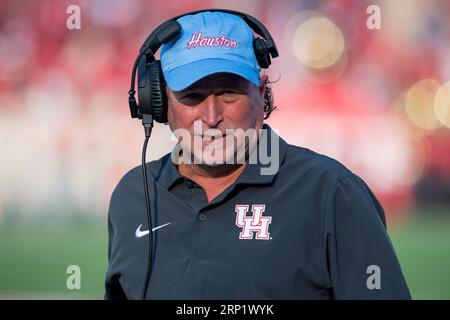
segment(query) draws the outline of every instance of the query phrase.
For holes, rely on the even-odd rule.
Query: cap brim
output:
[[[196,61],[173,69],[165,73],[164,76],[168,86],[173,91],[180,91],[185,89],[199,80],[207,76],[218,73],[222,73],[222,72],[235,74],[246,79],[258,87],[259,87],[259,72],[245,64],[239,62],[222,59],[205,59]]]

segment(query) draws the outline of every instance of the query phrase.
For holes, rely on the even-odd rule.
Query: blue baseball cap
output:
[[[192,15],[181,16],[177,21],[181,24],[181,35],[162,47],[160,60],[164,77],[170,89],[174,91],[183,90],[204,77],[217,73],[224,72],[239,75],[259,87],[259,75],[260,69],[253,48],[254,35],[252,30],[242,18],[232,14],[221,12],[203,12]]]

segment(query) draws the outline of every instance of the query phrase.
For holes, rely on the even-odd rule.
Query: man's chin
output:
[[[208,154],[204,154],[200,157],[201,156],[194,156],[194,164],[206,167],[215,167],[228,166],[232,166],[237,164],[234,154],[225,156],[223,154],[215,156]]]
[[[201,159],[195,159],[197,160],[193,163],[196,164],[207,167],[215,167],[227,165],[226,161],[226,160],[222,158],[210,157],[204,157]],[[228,164],[228,165],[233,164],[232,162]]]
[[[223,174],[227,172],[230,172],[243,165],[241,165],[234,163],[227,163],[224,161],[219,162],[217,161],[211,161],[209,162],[203,161],[202,164],[197,164],[196,166],[207,172],[211,173],[212,174],[219,175]]]

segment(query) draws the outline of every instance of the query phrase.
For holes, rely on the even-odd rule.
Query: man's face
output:
[[[232,137],[231,130],[236,134],[236,129],[249,132],[253,129],[257,133],[262,128],[264,115],[264,96],[266,75],[261,78],[261,86],[257,87],[242,77],[228,73],[218,73],[204,78],[185,89],[181,91],[174,92],[167,88],[168,104],[168,123],[175,136],[179,136],[178,132],[182,131],[190,135],[189,139],[183,137],[181,143],[183,153],[188,152],[195,162],[210,166],[226,163],[231,163],[236,160],[236,155],[245,145],[236,140],[236,136]]]

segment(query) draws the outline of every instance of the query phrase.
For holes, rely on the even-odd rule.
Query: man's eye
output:
[[[220,95],[224,100],[226,102],[234,102],[239,99],[239,93],[234,90],[223,90]]]
[[[237,92],[233,90],[224,90],[223,93],[225,95],[237,94]]]
[[[232,98],[237,97],[238,94],[239,93],[234,90],[224,90],[218,95],[220,95],[226,98]]]

